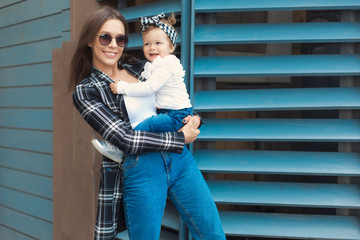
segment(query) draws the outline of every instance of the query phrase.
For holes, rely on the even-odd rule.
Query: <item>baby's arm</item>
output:
[[[122,81],[115,83],[110,84],[111,91],[115,94],[124,94],[130,96],[147,96],[155,93],[167,83],[171,77],[172,73],[169,67],[165,66],[160,66],[153,70],[151,77],[147,81],[143,82],[133,83],[129,83]]]

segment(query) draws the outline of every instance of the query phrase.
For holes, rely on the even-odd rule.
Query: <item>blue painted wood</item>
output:
[[[14,67],[0,68],[0,87],[28,86],[33,85],[48,85],[52,84],[52,63],[42,63],[38,64],[21,66]]]
[[[349,240],[360,239],[360,222],[358,217],[344,216],[309,215],[287,214],[251,213],[253,212],[229,212],[221,211],[220,215],[225,233],[230,236],[266,237],[283,238],[319,239]]]
[[[23,172],[11,169],[4,168],[0,167],[0,180],[2,186],[16,190],[26,193],[36,195],[36,196],[48,199],[52,199],[52,178],[47,177],[26,172]]]
[[[125,8],[126,9],[121,9],[119,10],[127,20],[127,21],[131,22],[135,21],[139,21],[139,17],[148,16],[152,16],[158,14],[162,12],[167,13],[179,13],[181,10],[181,2],[180,0],[176,0],[170,1],[165,0],[161,1],[155,2],[149,4],[145,4],[137,6]]]
[[[37,108],[52,108],[52,86],[40,86],[38,87],[34,87],[12,88],[0,88],[0,107],[20,107],[24,108],[28,107]]]
[[[340,176],[360,176],[360,153],[328,152],[311,152],[287,151],[235,150],[199,150],[195,150],[194,157],[200,170],[204,172],[246,173],[265,174],[305,175]]]
[[[29,215],[38,218],[51,222],[53,219],[52,201],[24,193],[5,188],[0,186],[0,205]]]
[[[160,236],[159,240],[178,240],[178,235],[171,232],[164,230],[162,230],[160,234]],[[124,240],[128,240],[130,239],[128,235],[128,231],[126,230],[117,235],[116,239]]]
[[[62,28],[63,28],[63,24],[69,28],[70,23],[62,23],[62,18],[61,14],[51,16],[47,17],[38,19],[33,21],[26,22],[9,27],[0,29],[0,35],[2,36],[0,39],[0,47],[11,46],[13,45],[26,43],[45,39],[54,38],[61,36]]]
[[[352,76],[360,74],[360,55],[347,55],[343,54],[339,55],[302,55],[250,56],[238,56],[216,57],[198,57],[195,59],[194,72],[194,77],[207,77],[230,76],[341,76],[345,75]]]
[[[25,240],[32,240],[34,239],[27,236],[17,232],[13,231],[13,230],[1,225],[0,226],[0,236],[4,239],[8,239]]]
[[[344,184],[330,184],[308,183],[296,183],[274,182],[263,182],[233,181],[208,180],[207,182],[214,199],[215,203],[228,204],[255,205],[285,206],[308,207],[335,208],[360,208],[360,189],[358,185]]]
[[[358,0],[315,0],[317,1],[309,0],[291,0],[293,1],[283,0],[270,1],[266,0],[240,0],[242,1],[234,0],[221,1],[211,0],[196,0],[195,2],[196,12],[237,12],[260,11],[266,11],[289,10],[317,10],[350,9],[360,9],[360,4]]]
[[[340,119],[205,119],[205,124],[201,127],[201,131],[198,137],[199,140],[220,140],[259,141],[289,141],[322,142],[360,142],[360,120]]]
[[[180,224],[180,220],[179,215],[174,207],[171,202],[167,202],[167,203],[162,221],[162,226],[165,226],[166,228],[174,230],[179,231]]]
[[[18,3],[24,0],[2,0],[0,3],[0,8],[3,8],[8,6],[11,5]]]
[[[199,112],[206,111],[239,111],[278,110],[310,110],[341,109],[360,109],[360,88],[307,88],[287,89],[265,89],[227,90],[205,91],[195,91],[194,109]]]
[[[5,8],[0,9],[0,28],[6,26],[39,18],[55,14],[61,12],[63,4],[63,1],[43,0],[34,0],[30,1],[22,1],[17,4],[9,6]]]
[[[11,148],[20,149],[36,152],[52,154],[52,132],[41,131],[29,130],[9,129],[5,129],[0,128],[0,147],[7,147]]]
[[[46,176],[52,177],[53,173],[53,168],[52,155],[48,154],[43,154],[31,152],[12,149],[0,148],[0,166],[17,170],[29,172]]]
[[[0,205],[0,225],[13,229],[15,229],[20,232],[25,233],[29,236],[38,239],[47,240],[51,240],[53,236],[52,235],[52,223],[38,219],[4,207]]]
[[[316,23],[282,23],[250,24],[209,24],[197,25],[195,31],[195,44],[199,45],[220,44],[250,44],[273,43],[301,43],[324,42],[360,42],[360,23],[350,22],[318,22]]]
[[[48,62],[52,61],[52,49],[61,47],[62,41],[61,37],[57,38],[59,39],[54,39],[41,41],[12,47],[4,48],[0,48],[0,65],[3,67],[7,67],[26,64],[40,63],[44,62]]]
[[[0,109],[0,127],[19,128],[31,129],[40,130],[52,130],[52,109]]]

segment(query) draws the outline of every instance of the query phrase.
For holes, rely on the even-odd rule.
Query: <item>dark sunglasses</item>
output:
[[[128,37],[123,35],[117,37],[113,37],[108,34],[103,34],[99,35],[96,35],[99,37],[99,41],[101,45],[106,46],[110,44],[113,38],[117,39],[116,40],[116,42],[119,47],[123,47],[127,45],[128,41]]]

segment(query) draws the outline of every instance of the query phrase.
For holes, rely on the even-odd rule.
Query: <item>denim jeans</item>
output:
[[[183,152],[179,154],[167,152],[155,152],[139,154],[128,154],[125,159],[122,166],[124,179],[123,192],[125,216],[128,231],[131,240],[158,240],[160,236],[161,225],[167,198],[169,197],[190,231],[194,239],[215,240],[221,240],[226,239],[221,224],[217,208],[207,185],[191,154],[185,146]],[[139,125],[134,129],[139,130],[149,130],[147,129],[138,129]]]
[[[170,132],[177,131],[184,126],[182,120],[189,115],[193,115],[193,109],[191,108],[186,108],[184,109],[176,110],[164,109],[160,109],[157,111],[158,115],[150,117],[146,119],[137,125],[135,129],[137,130],[141,130],[155,132]]]

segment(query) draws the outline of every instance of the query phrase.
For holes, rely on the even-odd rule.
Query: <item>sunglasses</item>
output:
[[[123,35],[117,37],[113,37],[108,34],[100,34],[102,35],[97,35],[99,38],[99,43],[104,46],[106,46],[110,44],[113,38],[115,38],[116,42],[119,47],[123,47],[127,45],[128,41],[128,37]]]

